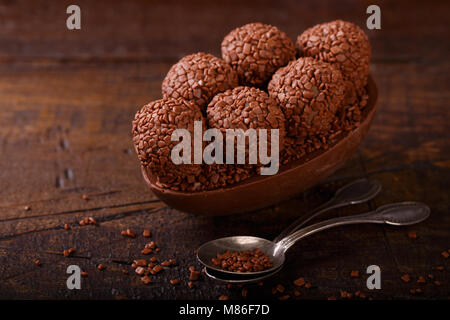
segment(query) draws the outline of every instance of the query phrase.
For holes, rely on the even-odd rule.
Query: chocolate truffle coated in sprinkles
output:
[[[224,149],[229,142],[227,134],[227,129],[241,129],[245,132],[249,129],[255,129],[258,136],[257,129],[267,129],[267,150],[270,155],[271,149],[271,140],[272,138],[270,129],[279,129],[279,151],[283,148],[285,131],[284,127],[285,123],[284,115],[274,99],[273,99],[265,92],[257,88],[240,86],[232,90],[228,90],[215,96],[207,108],[207,119],[208,127],[218,129],[224,134]],[[257,150],[249,147],[248,138],[245,145],[245,150],[246,164],[227,164],[215,164],[207,166],[205,172],[209,177],[209,181],[217,186],[224,186],[244,180],[255,174],[261,164],[258,162],[254,164],[248,164],[250,157],[250,150],[257,153]],[[237,143],[234,143],[235,153],[235,161],[239,149]]]
[[[338,70],[328,63],[308,57],[291,62],[287,66],[280,69],[274,74],[268,86],[269,95],[278,102],[286,118],[286,129],[288,135],[301,139],[321,132],[328,131],[337,111],[341,107],[344,96],[344,88],[342,75]]]
[[[201,108],[204,109],[213,96],[228,89],[238,86],[238,78],[236,73],[225,61],[210,54],[199,52],[185,57],[172,66],[162,83],[162,92],[164,97],[183,98],[188,101],[192,101]]]
[[[320,24],[308,29],[298,36],[296,46],[300,55],[313,57],[317,59],[331,63],[341,71],[346,85],[345,99],[346,103],[353,103],[357,100],[357,95],[361,96],[367,83],[369,72],[369,67],[371,52],[371,47],[367,36],[362,29],[352,23],[340,20],[336,20],[331,22]]]
[[[240,86],[232,90],[228,90],[215,96],[207,108],[207,120],[209,128],[217,128],[226,134],[226,129],[240,129],[244,130],[251,129],[268,129],[268,150],[270,150],[270,129],[279,129],[279,146],[281,151],[283,139],[285,132],[285,118],[280,108],[275,100],[270,97],[267,93],[257,88]]]
[[[168,183],[176,183],[176,181],[190,175],[195,175],[201,173],[201,165],[189,164],[184,164],[176,165],[172,162],[171,155],[171,150],[179,141],[171,141],[171,136],[174,130],[179,129],[186,129],[194,136],[194,121],[202,121],[202,126],[205,127],[204,119],[199,107],[192,103],[182,99],[164,98],[159,100],[151,102],[143,107],[136,113],[132,126],[133,139],[135,150],[142,165],[150,170],[155,175],[162,180]]]
[[[261,86],[265,85],[275,71],[279,68],[286,65],[290,61],[295,59],[295,46],[292,41],[286,34],[275,27],[270,25],[259,23],[251,23],[235,29],[228,34],[224,39],[221,45],[222,55],[223,59],[233,67],[237,71],[241,85],[257,86]]]

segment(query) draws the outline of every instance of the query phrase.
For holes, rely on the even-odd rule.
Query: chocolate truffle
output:
[[[225,187],[245,180],[253,176],[258,174],[256,166],[246,164],[242,165],[234,164],[217,164],[213,163],[215,164],[208,165],[204,167],[204,175],[206,178],[202,185],[207,189],[215,189],[221,187]]]
[[[269,95],[278,102],[286,118],[286,130],[288,135],[301,139],[325,131],[329,130],[330,125],[333,120],[338,109],[342,106],[342,102],[344,97],[344,84],[341,72],[328,63],[308,57],[289,62],[287,66],[280,69],[274,74],[268,86]]]
[[[224,39],[221,45],[222,55],[223,59],[233,67],[237,71],[241,85],[256,86],[262,87],[269,81],[273,73],[279,68],[286,65],[290,61],[295,59],[295,46],[290,38],[283,32],[273,26],[260,23],[251,23],[235,29],[228,34]]]
[[[164,97],[181,98],[193,102],[204,110],[209,102],[216,94],[238,86],[238,78],[236,73],[225,61],[210,54],[199,52],[185,57],[172,66],[162,83],[162,92]]]
[[[151,174],[157,176],[159,181],[166,183],[175,183],[180,181],[188,176],[193,176],[198,175],[201,171],[201,165],[191,164],[182,164],[176,165],[172,162],[171,155],[172,148],[180,142],[171,140],[171,136],[174,130],[179,129],[187,129],[191,134],[193,144],[194,130],[194,121],[202,121],[203,129],[206,125],[200,108],[191,102],[186,101],[182,99],[164,98],[153,102],[142,107],[136,114],[132,126],[133,139],[135,150],[142,165],[150,170]]]
[[[283,145],[283,138],[285,134],[285,118],[280,108],[274,99],[273,99],[265,92],[257,88],[240,86],[232,90],[228,90],[215,96],[209,104],[207,108],[207,121],[209,128],[217,128],[225,135],[227,129],[241,129],[245,131],[248,129],[267,129],[267,137],[268,139],[267,148],[270,152],[270,129],[279,129],[279,150],[281,150]],[[248,154],[248,147],[246,153]]]
[[[357,100],[357,95],[361,96],[366,85],[369,72],[369,65],[371,53],[371,47],[367,36],[362,29],[352,23],[339,20],[321,24],[308,29],[301,34],[297,39],[296,45],[300,55],[313,57],[333,64],[341,71],[346,85],[345,96],[345,103],[353,103]]]

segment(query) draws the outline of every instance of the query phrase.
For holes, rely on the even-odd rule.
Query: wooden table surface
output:
[[[204,242],[221,236],[245,234],[272,238],[294,219],[327,200],[338,187],[353,179],[365,177],[382,181],[383,192],[368,204],[336,210],[327,216],[363,212],[386,203],[409,200],[426,202],[432,209],[431,217],[419,225],[401,228],[373,225],[345,226],[309,237],[290,249],[284,271],[261,286],[249,286],[247,299],[276,298],[271,291],[278,284],[283,284],[292,299],[323,299],[340,296],[340,290],[354,292],[358,290],[375,299],[449,299],[449,262],[440,253],[449,249],[450,130],[449,55],[448,1],[411,1],[379,2],[382,13],[382,29],[369,31],[365,28],[366,10],[371,1],[213,1],[77,1],[0,1],[0,299],[119,299],[123,298],[168,299],[216,299],[223,294],[241,300],[241,288],[228,288],[203,276],[194,289],[187,288],[188,265],[197,265],[193,250]],[[378,109],[370,132],[362,145],[346,164],[326,181],[291,200],[253,213],[224,217],[208,218],[191,215],[167,208],[146,189],[132,145],[130,127],[135,111],[145,103],[159,98],[161,82],[171,65],[186,54],[202,51],[220,55],[220,41],[231,29],[249,22],[259,21],[276,25],[294,39],[308,26],[338,18],[352,21],[364,27],[372,44],[371,71],[379,89]],[[148,240],[140,235],[147,227],[162,250],[156,255],[161,259],[175,258],[180,266],[168,269],[153,278],[153,284],[144,286],[126,262],[143,257],[139,252]],[[82,290],[68,290],[66,268],[74,263],[89,274],[82,281]],[[82,30],[69,32],[66,27],[66,8],[73,2],[81,6]],[[366,267],[374,264],[381,267],[382,290],[366,289]],[[302,276],[313,285],[310,289],[300,288],[301,296],[293,297],[293,280]],[[90,215],[100,222],[98,226],[79,226],[78,221]],[[140,234],[135,239],[121,237],[120,232],[128,227]],[[66,258],[58,253],[71,247],[77,248],[74,257]],[[422,287],[423,294],[411,295],[409,290]],[[411,282],[405,283],[399,278],[404,274],[411,275]],[[169,279],[181,279],[180,286],[171,286]],[[428,279],[426,284],[415,283],[419,275]],[[360,272],[360,278],[350,278],[352,269]],[[100,262],[107,267],[102,272],[95,268]],[[407,236],[410,231],[417,232],[417,240]],[[432,273],[440,286],[426,277]],[[71,224],[72,230],[63,230],[64,223]],[[82,194],[89,194],[89,200],[82,200]],[[130,271],[129,276],[121,273],[124,268]],[[33,263],[40,258],[40,268]]]

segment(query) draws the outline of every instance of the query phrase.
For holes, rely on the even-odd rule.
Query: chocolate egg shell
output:
[[[280,106],[286,118],[286,125],[287,135],[301,139],[328,130],[330,124],[333,120],[337,110],[341,107],[344,96],[344,85],[341,73],[335,68],[331,64],[308,57],[289,62],[287,66],[280,69],[274,74],[268,86],[269,95],[276,100]]]
[[[362,29],[352,23],[340,20],[336,20],[331,22],[320,24],[308,29],[298,36],[296,46],[300,55],[305,56],[313,57],[332,64],[340,70],[343,76],[346,85],[345,100],[348,104],[356,101],[357,95],[361,95],[365,86],[366,86],[369,73],[369,65],[371,53],[371,47],[367,36]]]
[[[270,25],[259,23],[251,23],[235,29],[228,34],[222,42],[221,47],[223,59],[232,66],[239,76],[239,81],[241,85],[254,86],[260,87],[266,84],[270,79],[273,73],[279,68],[286,65],[290,61],[295,59],[295,46],[292,41],[286,34],[275,27]]]
[[[164,97],[181,98],[192,102],[203,109],[206,108],[207,103],[218,93],[238,86],[238,78],[236,73],[225,61],[210,54],[200,52],[189,55],[183,58],[171,67],[162,84],[162,92]]]
[[[369,127],[363,116],[370,105],[364,86],[367,82],[370,56],[370,46],[364,32],[353,24],[339,20],[309,28],[297,40],[297,48],[301,58],[295,61],[295,46],[285,33],[272,26],[259,23],[251,23],[234,30],[223,39],[222,46],[222,59],[200,52],[185,57],[172,66],[162,84],[163,99],[150,103],[137,112],[133,125],[133,141],[145,176],[155,193],[170,205],[187,212],[192,199],[193,210],[200,212],[214,211],[218,205],[222,211],[238,212],[244,207],[248,210],[286,198],[294,189],[298,191],[318,181],[342,163],[349,150],[354,148]],[[280,129],[279,159],[283,166],[280,170],[281,176],[277,174],[259,183],[263,165],[259,163],[249,165],[250,149],[246,142],[246,164],[224,164],[208,160],[217,155],[215,146],[203,140],[204,164],[174,164],[171,158],[171,151],[178,141],[171,142],[172,133],[177,129],[187,129],[193,137],[195,120],[201,121],[203,130],[210,128],[218,129],[223,133],[225,144],[227,129],[266,129],[268,134],[268,146],[270,151],[270,129]],[[319,161],[321,151],[327,153],[342,136],[348,134],[352,137],[338,150]],[[302,159],[306,161],[305,166],[294,170],[296,177],[286,174],[286,169]]]
[[[175,184],[188,176],[198,175],[201,171],[201,165],[191,164],[184,164],[176,165],[172,162],[171,155],[171,150],[179,142],[175,141],[171,141],[171,136],[175,129],[187,129],[194,137],[194,121],[201,121],[204,128],[205,121],[199,107],[192,103],[182,99],[164,98],[152,102],[142,107],[136,114],[132,126],[133,141],[135,149],[142,166],[146,168],[162,182]]]
[[[377,90],[374,80],[369,77],[368,86],[369,99],[365,108],[363,117],[360,125],[350,132],[342,134],[337,141],[326,150],[320,150],[303,158],[282,167],[278,174],[270,176],[257,176],[244,181],[238,184],[209,191],[195,192],[178,192],[162,188],[156,184],[153,178],[144,167],[141,168],[143,176],[152,193],[172,208],[198,215],[206,215],[210,216],[227,215],[235,213],[247,212],[265,207],[296,196],[301,192],[323,181],[338,168],[342,166],[354,153],[368,132],[376,110]]]

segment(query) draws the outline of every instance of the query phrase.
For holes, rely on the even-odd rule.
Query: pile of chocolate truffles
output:
[[[280,164],[284,164],[300,159],[313,152],[328,149],[347,133],[358,126],[368,99],[366,88],[368,78],[371,48],[368,38],[362,29],[350,22],[337,20],[313,26],[298,36],[295,44],[285,33],[273,26],[260,23],[251,23],[235,29],[225,36],[221,46],[222,59],[209,54],[200,52],[186,56],[171,67],[162,84],[162,99],[151,102],[141,108],[136,114],[132,124],[133,141],[138,158],[153,182],[160,187],[177,191],[196,192],[226,187],[259,174],[262,164],[174,164],[171,158],[171,150],[178,143],[170,140],[175,129],[186,129],[194,136],[194,121],[201,121],[203,130],[214,128],[224,132],[228,129],[279,129]]]

